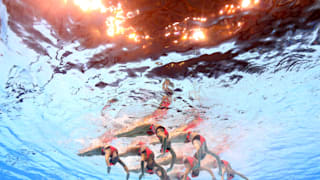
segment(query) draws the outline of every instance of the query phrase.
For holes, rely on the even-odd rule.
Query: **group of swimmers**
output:
[[[122,165],[127,174],[126,179],[129,179],[130,172],[135,173],[140,173],[139,180],[143,177],[145,172],[151,174],[155,174],[162,180],[177,179],[182,180],[190,180],[189,173],[193,177],[199,176],[200,171],[207,171],[212,177],[212,179],[216,179],[211,169],[218,167],[221,180],[224,180],[224,175],[227,174],[227,179],[230,180],[236,175],[237,175],[247,180],[248,178],[232,169],[230,163],[225,160],[221,160],[219,156],[207,147],[207,143],[204,137],[198,133],[190,130],[203,121],[198,115],[196,118],[188,124],[177,128],[169,133],[165,127],[157,123],[158,120],[165,116],[171,103],[171,100],[173,92],[169,87],[174,85],[167,79],[163,84],[163,88],[166,93],[162,100],[160,107],[152,114],[143,118],[143,121],[137,123],[131,127],[120,130],[114,133],[110,139],[110,134],[101,137],[104,141],[100,144],[88,148],[80,151],[79,156],[104,155],[107,166],[107,172],[109,173],[112,166],[118,163]],[[123,137],[139,137],[142,136],[149,136],[148,143],[149,145],[161,144],[160,154],[156,159],[155,154],[148,146],[146,142],[139,142],[133,143],[122,152],[119,152],[117,148],[109,144],[112,139]],[[180,151],[176,152],[172,146],[172,143],[192,143],[193,148],[191,149],[196,151],[193,156],[186,156],[182,155],[189,149],[184,148]],[[129,169],[121,158],[129,156],[140,156],[140,166],[130,169]],[[184,165],[184,171],[182,169],[171,171],[175,164],[180,165]],[[161,166],[170,165],[167,171]],[[170,155],[165,156],[166,153],[170,153]]]

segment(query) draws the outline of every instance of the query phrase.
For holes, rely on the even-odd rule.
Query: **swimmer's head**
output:
[[[160,138],[164,138],[168,136],[168,132],[167,131],[164,127],[161,126],[157,128],[156,131],[156,135]]]
[[[156,131],[157,134],[162,133],[164,133],[165,130],[164,127],[161,126],[157,128]]]

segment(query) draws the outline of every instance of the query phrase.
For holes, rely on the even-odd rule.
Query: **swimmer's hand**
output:
[[[127,173],[126,180],[128,180],[130,175],[131,174]]]
[[[108,175],[110,173],[111,167],[108,167],[107,169]]]
[[[139,177],[139,180],[141,180],[144,175],[145,174],[141,174]]]
[[[168,172],[172,170],[172,167],[171,167],[167,169],[167,173]]]

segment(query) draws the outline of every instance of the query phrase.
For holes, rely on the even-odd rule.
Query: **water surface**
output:
[[[78,150],[89,145],[93,140],[112,128],[123,127],[135,120],[151,113],[157,108],[163,95],[162,83],[167,77],[174,85],[173,101],[167,115],[161,122],[171,130],[191,119],[190,109],[198,109],[206,121],[197,128],[210,141],[209,147],[228,144],[229,148],[221,154],[222,159],[229,160],[234,168],[252,179],[320,179],[319,129],[320,125],[319,104],[320,86],[320,5],[318,1],[281,1],[261,0],[259,4],[249,9],[242,9],[230,14],[219,14],[226,4],[242,4],[236,1],[217,1],[213,3],[188,1],[195,10],[191,10],[183,1],[171,1],[164,7],[158,4],[145,1],[121,2],[123,10],[134,13],[132,18],[127,19],[126,25],[135,29],[136,35],[133,39],[127,36],[130,32],[111,37],[106,34],[106,18],[111,14],[96,12],[84,12],[70,1],[10,0],[0,0],[0,71],[0,173],[1,179],[119,179],[124,170],[117,166],[107,175],[104,159],[100,157],[77,157]],[[177,29],[202,28],[206,39],[194,40],[191,32],[188,40],[184,40],[182,31],[176,36],[172,29],[177,21]],[[122,139],[116,144],[124,144],[118,148],[124,148],[131,139]],[[118,99],[106,110],[102,111],[110,99]],[[117,2],[104,2],[110,7],[117,7]],[[134,166],[139,160],[129,159],[129,166]],[[207,17],[206,21],[193,20],[192,17]],[[209,175],[203,172],[198,179],[208,179]],[[155,176],[146,175],[145,179],[155,179]],[[130,175],[133,180],[138,175]]]

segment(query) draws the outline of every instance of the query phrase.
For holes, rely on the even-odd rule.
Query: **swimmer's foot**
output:
[[[168,79],[166,79],[163,83],[162,88],[163,86],[163,90],[167,91],[171,91],[173,90],[169,89],[169,85],[172,89],[174,86],[174,84]]]

